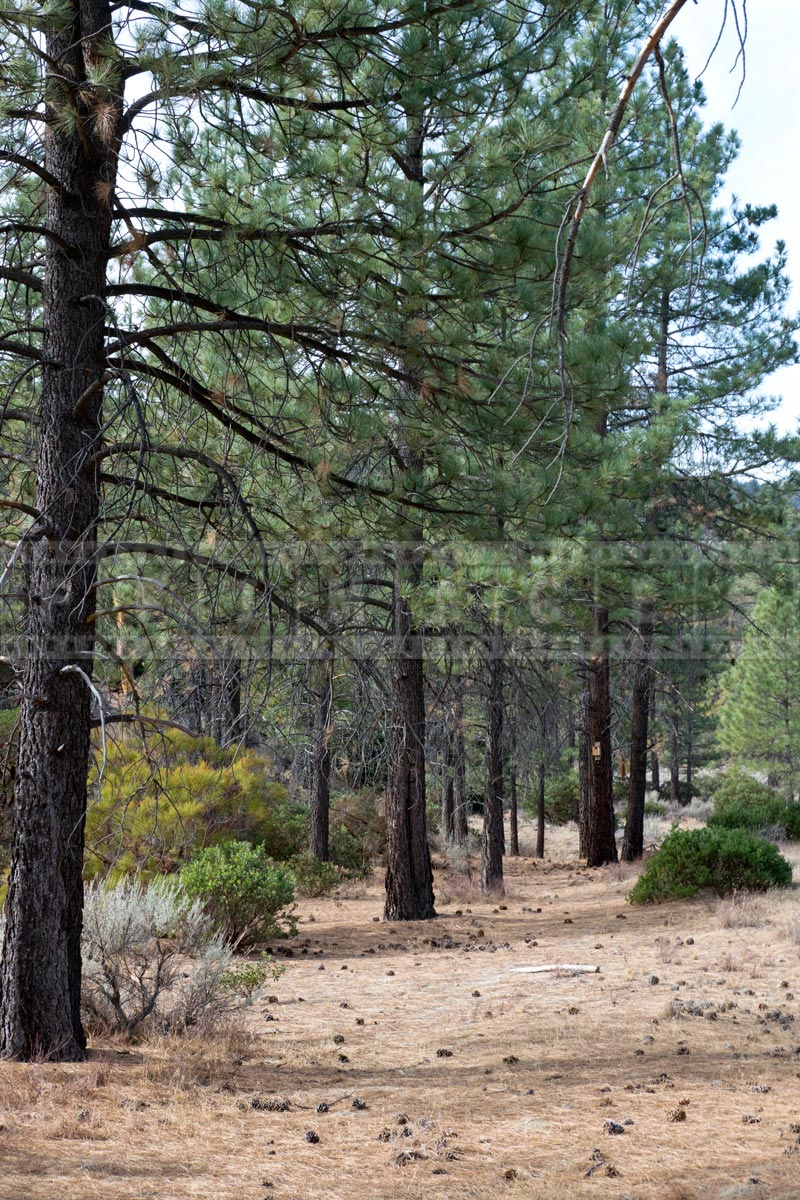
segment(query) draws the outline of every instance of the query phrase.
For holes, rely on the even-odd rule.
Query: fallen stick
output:
[[[511,971],[518,973],[535,973],[556,972],[560,971],[574,973],[599,973],[601,968],[597,965],[581,964],[568,964],[561,963],[532,966],[524,966],[511,968]]]

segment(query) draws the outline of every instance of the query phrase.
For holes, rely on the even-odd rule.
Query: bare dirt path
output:
[[[0,1064],[0,1199],[5,1200],[185,1200],[446,1200],[568,1200],[590,1196],[623,1200],[787,1200],[800,1197],[800,961],[792,933],[800,906],[795,891],[758,900],[733,928],[715,899],[635,910],[624,900],[633,876],[618,868],[589,872],[569,862],[567,834],[553,844],[560,861],[507,860],[507,896],[488,904],[453,870],[437,873],[438,920],[394,926],[381,922],[381,880],[349,890],[348,898],[305,901],[284,976],[272,988],[278,1001],[253,1009],[247,1034],[98,1047],[84,1066]],[[598,974],[524,973],[516,968],[562,962],[600,965]]]

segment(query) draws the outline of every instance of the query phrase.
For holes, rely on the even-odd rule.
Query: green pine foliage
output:
[[[742,645],[735,662],[723,675],[716,712],[718,720],[718,742],[739,763],[766,773],[776,781],[790,800],[800,795],[800,612],[796,594],[769,588],[762,591],[756,601]]]

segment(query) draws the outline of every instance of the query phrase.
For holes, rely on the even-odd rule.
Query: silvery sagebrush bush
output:
[[[86,889],[82,940],[83,966],[82,1001],[88,1023],[102,1029],[113,1029],[129,1035],[142,1031],[145,1025],[164,1031],[180,1031],[203,1020],[221,1016],[242,1004],[241,996],[227,984],[232,968],[233,949],[214,929],[199,901],[188,897],[175,880],[157,880],[146,886],[128,877],[114,884],[92,884]]]

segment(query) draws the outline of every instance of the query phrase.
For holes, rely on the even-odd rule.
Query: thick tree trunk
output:
[[[92,672],[99,473],[92,461],[100,443],[105,321],[104,290],[118,143],[115,134],[103,142],[95,116],[98,89],[89,81],[94,62],[112,62],[105,51],[111,27],[110,7],[101,0],[67,0],[47,39],[50,79],[45,159],[47,170],[59,183],[47,189],[44,281],[36,501],[38,533],[30,536],[26,564],[26,653],[5,935],[0,972],[0,1052],[5,1057],[75,1061],[84,1058],[86,1044],[80,1017],[83,831],[84,827],[92,697],[88,684]],[[119,113],[121,96],[109,97]]]
[[[591,753],[590,791],[586,841],[587,865],[591,867],[618,861],[614,830],[613,791],[613,775],[611,733],[610,665],[608,651],[608,611],[596,604],[593,610],[594,648],[588,664],[589,738]]]
[[[641,605],[639,619],[639,637],[634,674],[631,708],[631,751],[627,817],[622,852],[622,860],[630,862],[642,858],[645,796],[647,777],[648,726],[651,690],[653,625],[653,602],[645,599]]]
[[[516,764],[513,760],[509,769],[509,855],[515,857],[520,855],[519,843],[518,818],[517,773]]]
[[[325,642],[319,649],[318,658],[312,665],[314,704],[314,719],[310,789],[310,832],[309,847],[312,854],[320,861],[329,861],[330,788],[333,697],[334,651],[331,643]]]
[[[544,858],[545,848],[545,764],[543,756],[538,763],[537,796],[537,834],[536,857],[540,859]]]
[[[582,859],[588,856],[588,846],[589,817],[591,802],[592,750],[590,736],[590,706],[588,672],[588,666],[581,687],[578,726],[578,812],[579,855]]]
[[[489,685],[486,762],[482,848],[481,887],[483,894],[503,891],[503,866],[502,859],[504,847],[503,810],[503,637],[500,626],[493,626],[489,641]]]
[[[396,552],[393,608],[394,640],[392,671],[392,720],[389,781],[387,800],[387,862],[385,920],[421,920],[435,916],[432,870],[426,828],[425,763],[425,714],[422,640],[413,622],[409,596],[421,579],[422,557],[420,548],[403,545]]]

